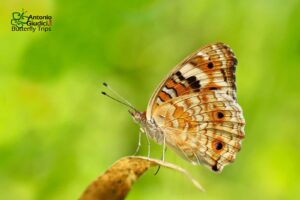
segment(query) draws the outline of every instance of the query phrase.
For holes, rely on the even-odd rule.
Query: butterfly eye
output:
[[[209,62],[207,66],[209,69],[212,69],[214,66],[212,62]]]

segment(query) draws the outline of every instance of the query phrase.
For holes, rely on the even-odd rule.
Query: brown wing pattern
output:
[[[245,135],[244,130],[245,122],[243,117],[242,110],[236,101],[235,70],[237,61],[231,49],[226,45],[222,43],[215,43],[202,48],[191,55],[178,65],[161,84],[156,90],[149,103],[147,111],[147,119],[153,119],[163,132],[166,138],[167,145],[172,148],[186,159],[195,164],[204,164],[214,171],[222,171],[224,166],[234,161],[237,153],[240,149],[241,145],[241,141]]]
[[[163,130],[166,137],[167,144],[178,152],[189,161],[196,164],[204,164],[214,171],[221,171],[224,166],[234,161],[236,154],[240,149],[241,145],[241,141],[244,137],[244,129],[245,123],[241,108],[225,91],[207,91],[196,94],[192,94],[179,98],[172,99],[172,100],[159,106],[153,114],[153,117],[159,127]]]
[[[235,68],[237,61],[233,53],[229,47],[222,43],[214,43],[216,44],[209,45],[200,49],[187,58],[178,65],[163,82],[158,88],[152,97],[149,103],[147,113],[147,117],[150,117],[151,113],[156,107],[169,100],[180,96],[212,90],[221,90],[236,98],[235,91]]]

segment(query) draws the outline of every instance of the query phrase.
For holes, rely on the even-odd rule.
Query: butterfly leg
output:
[[[141,145],[141,137],[142,133],[143,132],[139,131],[139,135],[138,144],[135,152],[134,155],[137,155],[140,149]]]
[[[156,172],[155,171],[154,175],[157,175],[160,169],[160,165],[159,165]],[[163,158],[164,160],[163,156],[164,158],[164,154],[163,154],[161,159],[164,161]],[[166,149],[165,147],[164,152],[166,152],[167,148]]]
[[[165,158],[166,144],[166,138],[164,135],[163,142],[163,147],[162,160],[164,163]]]
[[[150,157],[150,142],[149,138],[147,134],[145,134],[147,139],[148,151],[147,156],[149,160]]]

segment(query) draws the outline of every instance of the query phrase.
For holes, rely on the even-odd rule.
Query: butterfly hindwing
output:
[[[215,171],[221,171],[225,165],[234,161],[236,153],[240,150],[241,141],[244,137],[244,124],[245,124],[240,106],[234,101],[232,97],[222,91],[209,91],[197,94],[192,94],[181,97],[175,98],[170,101],[159,106],[152,115],[157,124],[165,133],[167,143],[171,148],[175,149],[184,157],[191,162],[197,164],[202,163],[208,166]]]

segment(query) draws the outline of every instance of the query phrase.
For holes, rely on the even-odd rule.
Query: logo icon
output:
[[[21,28],[28,23],[29,19],[29,17],[25,15],[26,11],[25,12],[23,8],[21,12],[13,12],[12,14],[11,25],[15,26],[16,27]]]

